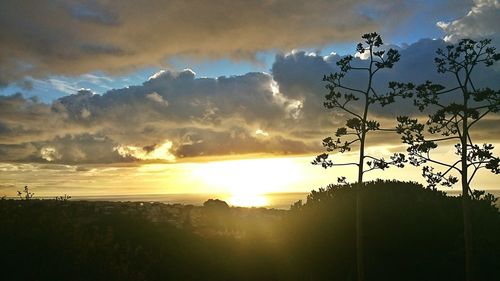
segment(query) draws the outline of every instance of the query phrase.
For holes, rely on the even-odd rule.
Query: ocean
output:
[[[282,209],[289,209],[291,204],[299,200],[305,200],[309,192],[294,192],[292,193],[273,193],[258,195],[252,195],[247,198],[243,196],[237,197],[227,194],[142,194],[120,195],[81,196],[73,196],[71,200],[105,201],[156,202],[171,204],[182,204],[201,205],[209,199],[218,199],[226,201],[230,206],[253,207],[260,207]]]
[[[229,205],[247,207],[260,207],[282,209],[289,209],[291,204],[299,200],[303,200],[305,202],[308,192],[294,192],[292,193],[272,193],[260,195],[256,195],[245,197],[235,197],[228,194],[142,194],[120,195],[81,196],[73,196],[71,200],[105,201],[156,202],[171,204],[182,204],[201,205],[209,199],[218,199],[223,200],[229,203]],[[446,192],[452,196],[456,196],[460,195],[460,191],[456,190],[447,190]],[[492,194],[496,197],[500,198],[500,190],[488,190],[487,192]],[[500,202],[497,201],[497,206],[500,206]]]

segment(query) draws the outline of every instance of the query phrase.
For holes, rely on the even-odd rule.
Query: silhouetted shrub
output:
[[[229,206],[225,201],[218,199],[209,199],[203,203],[203,206],[207,208],[218,209],[222,209],[222,210],[230,208],[229,207]]]
[[[460,198],[446,196],[445,192],[424,188],[419,184],[394,181],[378,181],[366,183],[363,195],[363,219],[365,223],[364,243],[366,248],[366,280],[463,280],[463,271],[461,267],[463,263],[463,224]],[[355,272],[354,253],[354,219],[354,185],[331,185],[326,188],[311,192],[308,197],[306,204],[292,211],[288,217],[285,237],[290,240],[286,243],[293,248],[294,266],[303,280],[353,280]],[[489,196],[473,201],[473,211],[474,221],[478,221],[473,230],[476,238],[475,252],[477,256],[478,280],[490,280],[491,276],[500,276],[500,214]]]

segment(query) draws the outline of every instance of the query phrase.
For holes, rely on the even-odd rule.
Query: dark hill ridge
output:
[[[4,268],[2,280],[355,280],[354,263],[354,191],[352,186],[332,186],[310,193],[305,204],[297,204],[289,211],[258,208],[234,208],[215,200],[203,206],[136,202],[95,202],[32,200],[24,201],[0,200],[0,262]],[[425,189],[418,184],[390,181],[366,183],[363,193],[367,280],[462,280],[462,227],[460,199],[435,190]],[[478,280],[491,280],[500,275],[500,214],[489,196],[478,195],[473,204],[475,253],[475,261]]]

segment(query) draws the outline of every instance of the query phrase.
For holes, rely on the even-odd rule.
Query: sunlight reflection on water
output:
[[[305,201],[308,192],[293,192],[291,193],[271,193],[259,195],[254,195],[250,196],[249,194],[236,195],[226,194],[148,194],[114,195],[92,196],[73,196],[71,200],[109,201],[125,201],[160,202],[170,204],[178,203],[183,204],[202,205],[207,199],[218,199],[226,201],[230,206],[253,207],[260,207],[284,209],[289,209],[291,204],[299,200]],[[491,193],[497,197],[500,197],[500,190],[487,190],[487,192]],[[446,191],[451,195],[457,195],[460,193],[456,191]],[[498,207],[500,207],[500,200],[496,202]]]
[[[160,202],[170,204],[178,203],[183,204],[202,205],[207,199],[218,199],[226,201],[230,206],[253,207],[260,207],[284,209],[289,209],[291,204],[299,200],[305,200],[308,193],[304,192],[294,192],[292,193],[273,193],[257,195],[245,194],[144,194],[91,196],[73,196],[71,200],[109,201],[114,201],[149,202]]]

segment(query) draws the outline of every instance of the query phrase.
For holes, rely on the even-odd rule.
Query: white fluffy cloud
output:
[[[466,15],[450,22],[438,22],[437,26],[441,28],[445,33],[444,41],[455,42],[460,39],[465,38],[474,38],[472,39],[497,36],[500,29],[500,1],[496,0],[474,0],[473,5]]]
[[[40,151],[41,156],[43,159],[48,161],[51,162],[61,158],[61,156],[54,147],[42,147]]]
[[[155,160],[174,161],[175,157],[170,151],[172,147],[172,141],[165,140],[164,142],[156,146],[148,147],[141,147],[130,145],[120,145],[113,148],[122,156],[125,157],[130,156],[136,159],[141,160]]]

